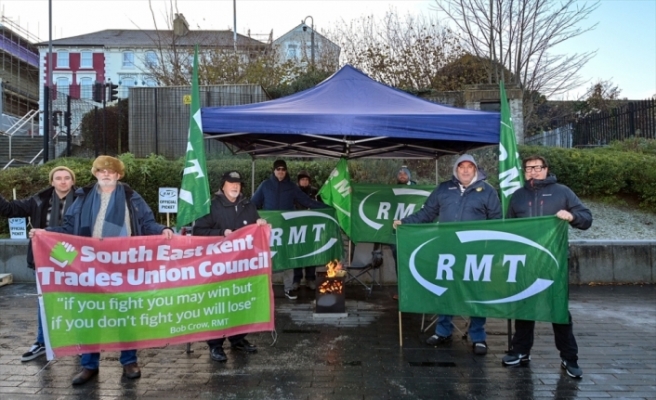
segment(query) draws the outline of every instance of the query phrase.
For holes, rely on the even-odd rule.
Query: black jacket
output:
[[[244,197],[241,193],[235,202],[230,202],[221,191],[219,192],[212,201],[209,214],[195,221],[193,229],[193,235],[204,236],[224,236],[225,229],[235,230],[247,225],[255,223],[260,216],[254,204]]]
[[[26,199],[8,201],[0,195],[0,215],[9,218],[30,218],[30,223],[33,228],[46,228],[48,219],[47,214],[51,199],[55,188],[51,186]],[[32,269],[35,268],[32,249],[30,240],[27,253],[27,266]],[[72,191],[76,191],[76,187],[72,187]]]
[[[558,183],[555,175],[549,175],[543,180],[538,180],[532,179],[525,182],[524,187],[515,191],[511,198],[508,211],[508,218],[519,218],[534,217],[554,215],[561,210],[565,210],[571,213],[574,218],[569,224],[575,228],[586,230],[592,225],[592,215],[589,209],[585,207],[573,191],[566,186]]]

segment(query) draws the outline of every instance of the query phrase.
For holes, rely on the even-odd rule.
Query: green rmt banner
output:
[[[352,184],[352,195],[351,240],[356,243],[365,242],[372,242],[392,244],[396,242],[395,232],[392,226],[394,220],[399,220],[416,212],[420,209],[434,188],[434,186],[424,185],[411,185]]]
[[[431,224],[404,224],[398,227],[397,237],[399,270],[399,307],[402,312],[425,313],[518,319],[568,323],[568,266],[567,262],[568,224],[554,216],[534,218]]]

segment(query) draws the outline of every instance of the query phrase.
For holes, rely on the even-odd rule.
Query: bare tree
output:
[[[342,62],[350,64],[363,71],[375,79],[395,87],[418,90],[427,89],[445,90],[448,85],[440,73],[441,69],[458,59],[464,53],[456,35],[433,19],[422,15],[414,16],[409,14],[402,18],[391,8],[382,19],[378,20],[371,15],[347,22],[343,21],[325,35],[341,46]]]
[[[299,74],[301,67],[294,62],[278,62],[277,50],[272,44],[272,36],[266,43],[239,34],[235,50],[232,31],[204,31],[200,29],[176,32],[175,20],[185,19],[179,11],[177,0],[170,0],[167,8],[163,14],[165,26],[160,26],[151,0],[148,1],[155,30],[149,32],[157,58],[156,62],[143,61],[145,68],[143,72],[149,75],[163,86],[190,85],[194,49],[194,45],[199,45],[199,81],[200,85],[219,84],[237,84],[250,83],[259,84],[266,88],[277,85],[288,77]]]
[[[524,118],[526,127],[540,98],[562,94],[583,84],[579,74],[581,69],[597,52],[589,51],[571,54],[553,54],[554,48],[565,41],[579,36],[595,28],[597,24],[582,26],[584,22],[599,5],[598,1],[582,2],[575,0],[435,0],[435,9],[446,14],[456,27],[466,50],[479,57],[490,59],[488,70],[488,83],[496,83],[501,80],[518,85],[524,91]]]

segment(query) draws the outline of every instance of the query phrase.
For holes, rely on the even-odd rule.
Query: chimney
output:
[[[187,21],[182,13],[178,14],[176,12],[175,17],[173,23],[173,30],[175,35],[178,36],[185,36],[189,31],[189,26]]]

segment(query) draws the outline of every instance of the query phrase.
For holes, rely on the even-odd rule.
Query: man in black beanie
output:
[[[290,180],[287,170],[287,163],[283,160],[276,160],[273,164],[273,172],[270,178],[262,182],[255,192],[251,200],[257,207],[266,210],[294,210],[297,203],[306,208],[314,209],[327,208],[324,204],[312,199]],[[293,269],[282,270],[285,295],[288,299],[293,300],[297,299],[297,292],[294,288],[293,282],[294,278],[294,273]]]

